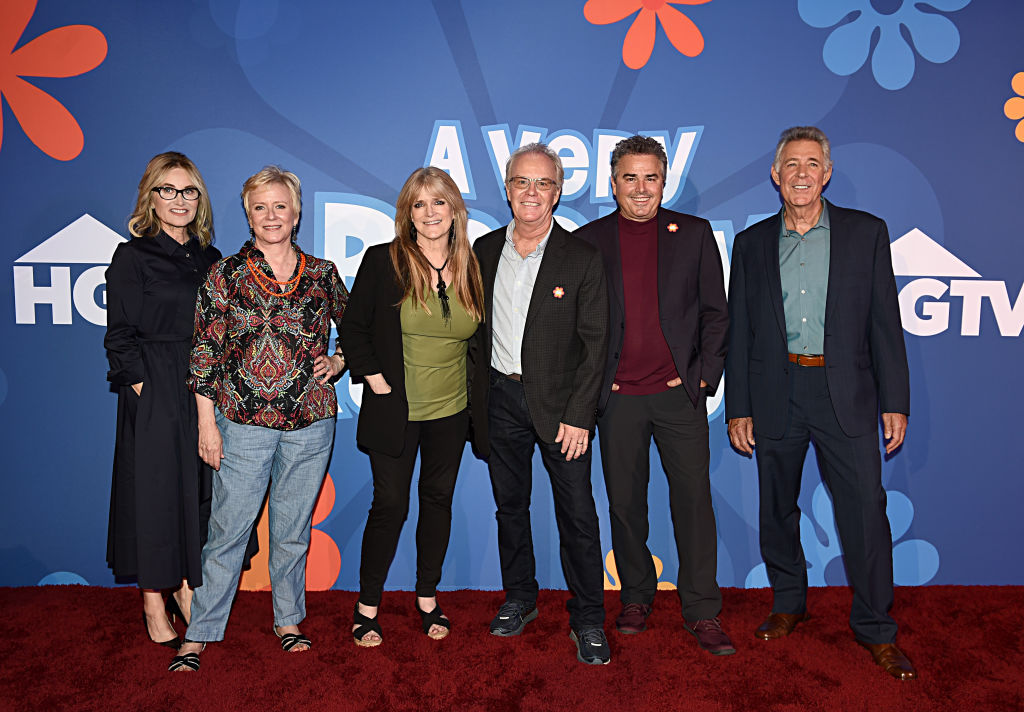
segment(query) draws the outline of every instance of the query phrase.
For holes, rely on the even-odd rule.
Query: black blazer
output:
[[[371,246],[365,252],[349,295],[349,299],[339,330],[339,338],[352,378],[381,373],[392,389],[388,395],[376,395],[369,386],[364,386],[357,428],[357,441],[360,446],[395,457],[401,454],[408,417],[408,403],[405,389],[403,348],[399,302],[402,296],[390,258],[389,244]],[[467,393],[471,395],[474,380],[486,381],[486,372],[475,380],[471,361],[467,358]],[[474,423],[481,419],[471,404],[471,417]],[[481,417],[486,422],[486,409]],[[482,444],[475,442],[479,451]]]
[[[543,442],[554,442],[560,422],[593,431],[607,347],[607,293],[600,255],[593,247],[574,237],[554,222],[532,293],[522,344],[523,383],[528,407],[534,427]],[[501,252],[505,243],[506,228],[502,227],[478,239],[474,244],[482,274],[487,314],[491,316],[495,279]],[[489,317],[478,333],[475,357],[479,365],[477,372],[490,366],[493,320]],[[472,396],[475,411],[479,405],[485,414],[489,386],[484,379],[476,379]],[[484,429],[474,420],[478,439]],[[561,297],[554,295],[557,288],[561,288]]]
[[[850,437],[865,435],[878,427],[878,411],[909,414],[909,374],[887,229],[884,221],[865,212],[837,207],[827,202],[830,222],[830,255],[824,329],[825,371],[832,405],[841,428]],[[783,436],[788,420],[790,367],[787,344],[779,262],[780,213],[748,228],[736,237],[732,254],[729,296],[730,344],[726,367],[726,418],[753,417],[755,431],[773,439]]]
[[[707,384],[706,395],[716,392],[724,368],[728,328],[728,317],[721,258],[709,222],[703,219],[661,208],[657,215],[658,254],[657,289],[661,329],[670,350],[674,364],[692,403],[696,406],[701,395],[699,383],[703,379]],[[617,211],[582,227],[573,234],[598,248],[603,257],[609,292],[609,346],[598,410],[604,412],[618,366],[625,333],[625,305]],[[674,232],[667,229],[670,224],[677,226]]]

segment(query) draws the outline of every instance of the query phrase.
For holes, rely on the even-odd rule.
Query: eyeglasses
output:
[[[180,194],[185,200],[192,201],[197,200],[201,194],[200,190],[192,186],[181,189],[177,189],[170,186],[160,186],[152,189],[152,192],[158,193],[161,198],[168,201],[174,200]]]
[[[529,178],[521,176],[515,176],[508,180],[508,184],[519,190],[527,190],[532,182],[537,190],[544,192],[549,191],[557,185],[554,180],[547,178]]]

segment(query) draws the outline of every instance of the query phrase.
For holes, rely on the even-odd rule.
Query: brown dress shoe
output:
[[[790,634],[799,622],[805,621],[809,617],[807,613],[797,614],[791,614],[772,612],[768,617],[755,631],[755,636],[764,640],[771,640],[781,638]]]
[[[870,652],[876,663],[897,680],[909,680],[916,679],[917,675],[915,669],[908,659],[894,643],[879,644],[871,644],[857,640],[859,644]]]

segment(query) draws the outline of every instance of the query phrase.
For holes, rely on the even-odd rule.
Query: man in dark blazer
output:
[[[536,443],[552,483],[562,566],[572,596],[567,604],[578,660],[590,664],[608,664],[611,655],[604,632],[603,568],[597,515],[590,482],[591,452],[589,446],[607,346],[607,294],[598,251],[567,233],[552,219],[564,172],[557,154],[542,144],[531,144],[514,152],[506,165],[506,192],[514,219],[510,224],[478,239],[474,246],[482,271],[487,319],[479,331],[474,357],[490,365],[490,379],[475,379],[472,392],[475,413],[486,402],[487,422],[473,422],[478,441],[483,427],[490,447],[488,463],[497,512],[499,554],[506,599],[490,626],[492,635],[517,636],[536,615],[537,589],[530,519],[531,461]]]
[[[847,575],[854,594],[850,623],[857,640],[889,674],[902,681],[916,677],[915,669],[894,643],[898,626],[889,614],[893,602],[892,543],[881,476],[878,427],[880,409],[887,454],[902,445],[909,411],[909,375],[886,224],[868,213],[836,207],[820,197],[832,171],[829,140],[816,127],[795,127],[782,132],[771,173],[784,203],[782,211],[737,235],[732,254],[729,301],[730,341],[726,369],[726,414],[731,443],[741,452],[755,455],[759,472],[761,550],[774,595],[772,612],[754,634],[767,641],[785,636],[807,617],[807,579],[805,558],[800,543],[798,498],[802,468],[809,442],[814,443],[823,482],[831,493]]]
[[[637,134],[618,143],[611,155],[612,190],[620,210],[580,228],[575,235],[600,249],[609,286],[610,338],[598,408],[601,457],[609,501],[612,540],[623,608],[615,623],[622,634],[645,631],[658,584],[652,556],[647,544],[650,444],[654,437],[669,484],[669,501],[679,560],[677,583],[685,625],[704,649],[719,656],[736,652],[719,621],[722,600],[717,581],[717,534],[710,489],[707,396],[716,390],[724,367],[728,322],[722,263],[710,225],[706,220],[660,208],[667,169],[667,156],[660,142]]]

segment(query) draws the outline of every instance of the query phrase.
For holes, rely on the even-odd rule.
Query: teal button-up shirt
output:
[[[780,272],[789,353],[816,355],[824,352],[824,322],[830,259],[830,225],[827,206],[822,200],[822,210],[818,222],[803,235],[786,228],[784,212],[779,236]]]

